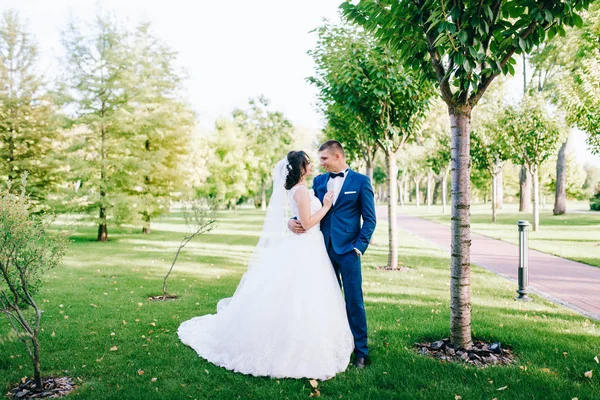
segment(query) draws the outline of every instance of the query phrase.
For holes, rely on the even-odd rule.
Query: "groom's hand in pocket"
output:
[[[290,219],[287,224],[288,228],[291,231],[295,234],[301,234],[305,233],[305,229],[301,225],[300,221],[294,219]]]

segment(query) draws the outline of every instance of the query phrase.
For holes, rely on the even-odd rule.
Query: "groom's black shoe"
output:
[[[358,369],[364,369],[367,365],[367,358],[365,357],[356,357],[352,365]]]

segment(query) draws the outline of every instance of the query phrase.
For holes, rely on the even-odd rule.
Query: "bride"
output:
[[[250,259],[249,266],[232,298],[221,300],[217,306],[217,314],[196,317],[182,323],[178,330],[179,337],[183,343],[190,346],[203,358],[221,367],[245,374],[278,378],[296,378],[329,379],[347,368],[354,345],[341,290],[325,247],[319,224],[333,204],[333,192],[327,193],[322,204],[306,186],[306,178],[312,171],[309,157],[302,151],[292,151],[275,166],[273,174],[273,190],[260,239]],[[286,235],[287,221],[286,210],[288,206],[307,232],[302,235]]]

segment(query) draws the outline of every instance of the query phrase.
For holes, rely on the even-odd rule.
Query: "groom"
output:
[[[355,344],[353,365],[358,368],[366,367],[368,353],[367,340],[367,324],[362,291],[361,256],[365,253],[376,225],[376,217],[373,190],[369,178],[350,169],[346,162],[343,148],[338,141],[330,140],[321,145],[319,149],[320,163],[328,173],[314,177],[313,186],[315,194],[321,202],[328,191],[334,191],[334,200],[333,207],[321,221],[320,226],[328,253],[339,281],[344,291],[347,315]],[[289,229],[298,235],[305,232],[299,221],[293,219],[288,222]]]

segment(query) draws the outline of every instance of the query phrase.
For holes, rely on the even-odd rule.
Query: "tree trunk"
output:
[[[373,168],[372,162],[369,158],[367,161],[366,159],[366,174],[369,178],[371,183],[373,182],[373,173],[374,169]]]
[[[437,204],[440,197],[441,180],[435,180],[435,182],[433,192],[432,204],[435,205]]]
[[[394,269],[398,269],[397,231],[397,217],[396,213],[397,203],[397,165],[395,152],[388,150],[386,154],[388,187],[389,189],[388,216],[389,230],[388,228],[389,241],[388,268]]]
[[[420,207],[420,178],[414,178],[415,186],[415,196],[416,204],[417,208]]]
[[[432,174],[430,171],[427,176],[427,190],[426,194],[427,200],[427,204],[428,212],[432,211],[431,210],[432,196],[432,187],[431,189],[432,183]]]
[[[143,234],[149,234],[151,233],[151,229],[150,225],[151,219],[150,215],[146,212],[144,212],[143,219],[144,225],[142,231]]]
[[[470,229],[470,109],[450,109],[450,116],[452,135],[451,157],[452,161],[452,182],[451,255],[451,280],[450,284],[451,294],[451,319],[450,324],[451,342],[460,348],[467,349],[472,348],[471,325],[471,299],[470,276],[470,246],[471,242]]]
[[[566,213],[566,156],[567,140],[562,145],[558,153],[556,168],[556,177],[555,200],[553,212],[554,215],[562,215]]]
[[[531,178],[530,174],[527,170],[527,166],[522,166],[520,173],[520,202],[519,211],[524,212],[530,212],[532,208],[531,205]]]
[[[496,175],[492,175],[492,222],[495,223],[496,221],[497,193],[497,177]]]
[[[266,211],[267,208],[266,193],[265,183],[263,181],[261,184],[261,209],[262,211]]]
[[[98,230],[97,241],[101,242],[105,242],[108,241],[107,227],[106,216],[106,210],[105,208],[101,206],[100,209],[99,217],[100,221],[99,223]]]
[[[398,182],[399,192],[399,198],[400,204],[403,208],[404,206],[404,191],[405,177],[403,173],[401,180]]]
[[[496,210],[499,210],[503,208],[503,170],[501,167],[496,177]]]
[[[42,383],[41,368],[40,354],[39,347],[39,343],[36,335],[32,335],[31,339],[33,347],[33,356],[34,376],[34,380],[36,387],[42,389],[43,387]]]
[[[100,173],[101,177],[100,182],[100,203],[99,218],[100,220],[98,230],[97,241],[104,242],[108,241],[107,226],[107,219],[105,202],[106,200],[106,194],[105,189],[107,185],[106,179],[107,180],[105,168],[106,152],[106,127],[102,123],[101,130],[101,169]],[[104,111],[101,114],[102,119],[104,116]]]
[[[539,191],[539,176],[538,167],[534,166],[531,171],[531,175],[533,183],[533,219],[532,230],[537,232],[539,225],[539,198],[540,200]]]
[[[447,175],[445,172],[442,178],[442,213],[446,215],[447,197]]]

